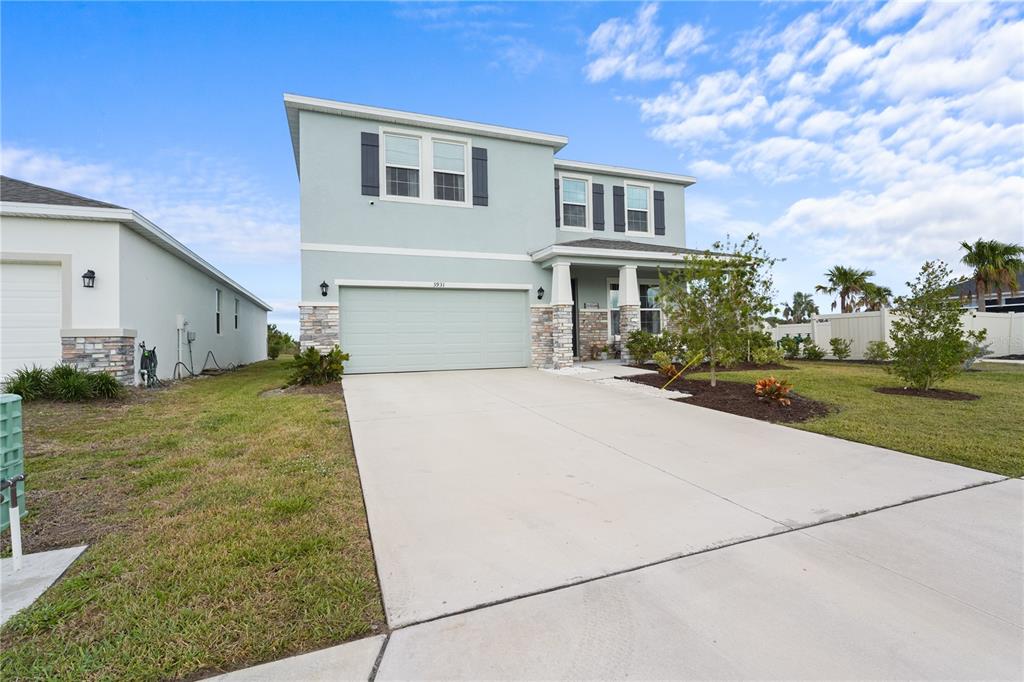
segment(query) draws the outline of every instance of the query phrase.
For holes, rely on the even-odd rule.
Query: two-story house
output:
[[[665,322],[656,306],[658,270],[682,267],[685,257],[685,189],[696,181],[688,176],[557,159],[569,140],[563,136],[286,94],[285,105],[301,192],[301,264],[300,343],[326,349],[337,343],[351,355],[347,373],[532,366],[562,368],[639,328],[658,333]]]

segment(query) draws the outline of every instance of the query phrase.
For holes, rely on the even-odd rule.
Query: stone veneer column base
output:
[[[552,306],[552,366],[555,370],[573,366],[573,319],[572,312],[573,306],[569,304],[557,304]]]
[[[340,311],[338,306],[317,306],[299,305],[300,317],[300,335],[299,340],[300,350],[304,350],[311,346],[316,348],[323,353],[330,351],[335,344],[340,344]]]
[[[131,386],[135,384],[135,338],[128,336],[67,336],[61,338],[62,350],[62,361],[84,371],[100,371],[112,374],[120,383]]]
[[[630,355],[626,346],[630,333],[640,329],[640,307],[633,305],[620,305],[619,310],[621,349],[621,358],[624,363],[629,363],[634,360]]]
[[[538,368],[550,368],[552,364],[552,306],[535,305],[530,307],[531,325],[531,367]]]

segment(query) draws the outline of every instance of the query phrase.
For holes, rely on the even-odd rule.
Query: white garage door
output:
[[[340,302],[340,329],[342,349],[352,357],[346,365],[346,373],[357,373],[482,368],[524,367],[529,364],[529,311],[526,291],[488,290],[342,287]]]
[[[61,271],[59,265],[2,263],[0,267],[0,348],[0,372],[4,377],[17,368],[34,365],[49,367],[57,363],[61,355],[60,327],[61,319]]]

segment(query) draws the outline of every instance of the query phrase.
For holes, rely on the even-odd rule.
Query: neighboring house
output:
[[[0,180],[0,327],[0,370],[3,376],[18,368],[31,365],[50,366],[63,361],[88,370],[111,372],[125,384],[136,383],[139,373],[138,342],[157,349],[159,378],[171,377],[178,357],[198,374],[211,350],[220,366],[253,362],[266,358],[266,322],[269,306],[135,211],[3,176]]]
[[[1024,272],[1017,274],[1017,294],[1005,290],[1001,295],[991,292],[986,292],[986,312],[1024,312]],[[957,283],[955,297],[963,302],[963,308],[976,311],[978,305],[977,298],[977,289],[975,280],[970,279]]]
[[[366,372],[532,366],[561,368],[638,328],[658,333],[665,322],[655,304],[659,269],[680,268],[689,251],[685,247],[684,189],[696,181],[688,176],[564,160],[554,157],[569,141],[561,136],[286,94],[284,99],[301,193],[301,264],[300,343],[325,350],[337,342],[351,357],[346,372]]]

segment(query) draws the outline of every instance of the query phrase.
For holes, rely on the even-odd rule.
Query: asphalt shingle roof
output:
[[[74,206],[100,208],[123,208],[123,207],[47,187],[0,175],[0,201],[68,206]]]
[[[589,238],[585,239],[558,243],[558,246],[564,246],[584,248],[610,249],[632,251],[683,254],[700,254],[705,252],[698,250],[666,245],[611,239]]]

